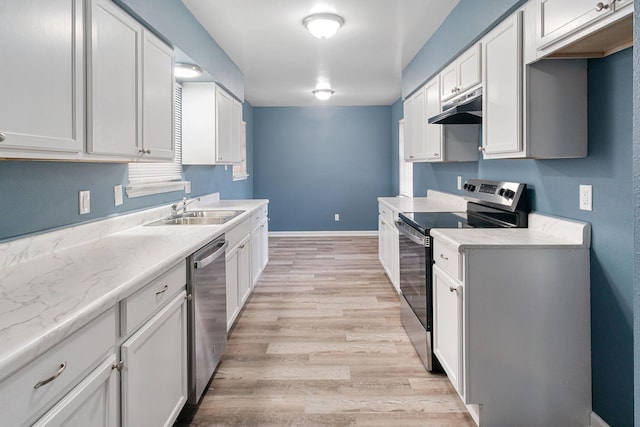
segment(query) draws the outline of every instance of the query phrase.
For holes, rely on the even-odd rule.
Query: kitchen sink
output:
[[[161,219],[145,225],[218,225],[223,224],[243,213],[245,210],[202,210],[198,211],[188,211],[172,217]]]

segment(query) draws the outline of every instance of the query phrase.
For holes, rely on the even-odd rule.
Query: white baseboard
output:
[[[372,230],[370,231],[282,231],[280,232],[270,231],[269,234],[270,237],[346,237],[369,236],[369,237],[378,236],[378,230]]]
[[[599,417],[596,413],[592,411],[590,415],[590,427],[610,427],[608,423],[607,423]]]

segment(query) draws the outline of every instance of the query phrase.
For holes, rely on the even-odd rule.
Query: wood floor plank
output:
[[[269,263],[230,333],[225,353],[206,394],[192,418],[179,420],[175,426],[409,426],[468,427],[474,424],[464,405],[444,374],[430,374],[424,368],[400,322],[398,297],[379,263],[377,237],[339,237],[323,238],[271,237]]]

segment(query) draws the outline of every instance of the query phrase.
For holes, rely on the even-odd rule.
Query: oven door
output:
[[[402,221],[398,221],[397,226],[399,233],[399,261],[400,291],[419,321],[426,331],[432,331],[431,286],[432,260],[430,242],[430,236],[426,236]]]

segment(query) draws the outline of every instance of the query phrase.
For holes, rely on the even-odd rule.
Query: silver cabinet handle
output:
[[[6,134],[1,132],[0,133],[0,143],[5,141],[6,139]]]
[[[115,370],[122,371],[124,367],[124,363],[121,359],[120,361],[114,364],[112,364],[112,370]]]
[[[450,286],[449,288],[450,292],[457,292],[458,290],[458,288],[453,286]]]
[[[435,157],[439,157],[439,153],[434,153],[433,156]]]
[[[164,285],[164,286],[161,290],[156,292],[156,295],[158,295],[162,294],[168,290],[168,285]]]
[[[40,381],[35,384],[33,388],[37,389],[53,381],[61,375],[66,368],[66,362],[62,362],[60,365],[58,370],[50,377],[44,380]]]
[[[185,294],[185,299],[190,302],[193,299],[192,294],[187,294],[186,296]]]
[[[609,9],[610,5],[608,4],[605,5],[603,2],[598,2],[595,9],[598,13],[599,12],[603,10]]]
[[[445,260],[449,260],[450,259],[443,254],[440,254],[440,258]]]
[[[144,150],[146,149],[140,149],[137,151],[143,155],[146,154],[151,154],[151,150],[150,149]]]
[[[478,147],[478,151],[483,152],[485,152],[486,148],[482,146],[480,147]]]

